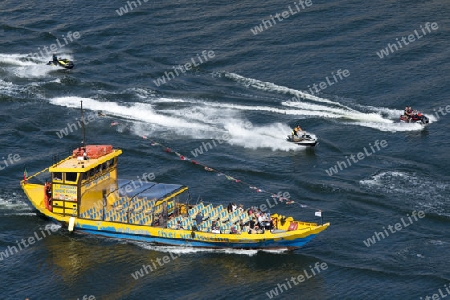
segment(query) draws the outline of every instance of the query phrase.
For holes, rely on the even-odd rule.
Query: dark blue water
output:
[[[0,253],[28,238],[38,236],[39,240],[1,261],[1,299],[127,299],[268,299],[272,289],[281,288],[273,299],[418,299],[446,292],[450,279],[448,226],[450,222],[449,188],[449,99],[449,9],[446,1],[314,1],[297,11],[294,2],[264,1],[177,1],[137,2],[131,9],[125,1],[88,2],[77,0],[25,3],[5,0],[0,5],[0,99],[1,103],[0,198]],[[288,192],[296,204],[276,206],[273,211],[309,221],[321,221],[313,215],[317,208],[332,225],[306,246],[293,252],[209,251],[162,247],[73,234],[36,215],[19,186],[25,165],[30,176],[50,165],[55,155],[64,158],[82,141],[79,128],[59,138],[57,132],[78,121],[80,100],[93,121],[87,125],[86,143],[111,144],[123,150],[118,173],[122,179],[153,172],[157,181],[189,185],[193,197],[216,203],[240,202],[247,206],[265,203],[269,193],[256,193],[249,185],[274,193]],[[313,151],[284,142],[284,138],[296,124],[317,135],[321,142]],[[151,139],[248,184],[235,183],[151,145]],[[405,105],[420,110],[432,120],[427,127],[396,122]],[[44,65],[52,56],[38,53],[54,43],[59,56],[74,59],[75,69],[67,71]],[[318,263],[328,266],[302,283],[285,280],[307,273]],[[137,280],[131,274],[154,261],[157,268]],[[271,16],[275,19],[256,35],[252,31]],[[389,232],[368,247],[366,240],[383,231]],[[406,45],[401,39],[416,34],[420,35]],[[280,21],[274,16],[287,11],[288,17]],[[411,218],[412,212],[423,212],[424,218]],[[115,12],[126,5],[129,13]],[[327,174],[340,163],[336,174]],[[389,55],[379,58],[383,48]],[[100,109],[106,117],[95,117]],[[36,179],[44,183],[46,174]],[[323,82],[319,93],[313,90]]]

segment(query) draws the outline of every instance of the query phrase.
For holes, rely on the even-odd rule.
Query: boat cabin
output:
[[[45,187],[45,207],[54,213],[86,219],[127,223],[139,225],[166,226],[169,218],[173,215],[186,214],[188,207],[184,204],[190,200],[187,186],[175,184],[167,184],[152,182],[153,177],[144,173],[141,178],[133,180],[117,180],[117,165],[118,157],[123,151],[114,149],[109,145],[89,145],[74,150],[71,156],[50,167],[52,178],[51,183],[47,183]]]
[[[65,215],[76,216],[80,213],[82,204],[89,205],[90,203],[103,198],[104,195],[108,193],[109,189],[114,188],[117,177],[117,165],[118,157],[122,152],[121,150],[113,149],[111,145],[88,145],[74,150],[72,155],[61,161],[53,165],[49,169],[51,176],[51,183],[46,183],[45,202],[46,208],[53,212]]]

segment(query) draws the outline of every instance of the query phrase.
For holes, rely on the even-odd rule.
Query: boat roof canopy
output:
[[[178,194],[188,189],[187,187],[182,185],[176,184],[170,184],[151,182],[145,182],[133,180],[128,180],[118,179],[118,189],[120,197],[126,197],[130,198],[134,197],[139,198],[158,199],[156,200],[162,199],[173,194]]]
[[[49,168],[49,172],[86,172],[93,168],[119,156],[123,151],[115,149],[110,153],[100,157],[86,160],[80,160],[76,157],[70,156],[54,165]]]

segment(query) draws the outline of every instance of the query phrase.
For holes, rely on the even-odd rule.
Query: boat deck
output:
[[[211,204],[204,205],[202,202],[189,209],[187,214],[183,214],[177,215],[174,201],[169,201],[167,206],[168,220],[160,218],[163,214],[163,206],[155,206],[157,199],[137,198],[130,202],[126,197],[122,197],[110,207],[100,208],[95,207],[90,208],[80,215],[81,218],[107,221],[128,224],[149,226],[173,229],[179,229],[192,230],[196,227],[196,231],[207,232],[211,232],[213,220],[220,229],[220,233],[231,233],[231,229],[234,225],[237,233],[246,232],[249,230],[247,223],[256,215],[253,214],[249,215],[248,210],[238,209],[230,213],[222,205],[214,206]],[[300,229],[301,226],[307,228],[317,226],[316,223],[297,222],[291,219],[286,225],[277,227],[277,229],[283,231]],[[203,214],[203,220],[198,227],[195,219],[198,213]],[[295,227],[290,228],[291,223],[296,223]]]

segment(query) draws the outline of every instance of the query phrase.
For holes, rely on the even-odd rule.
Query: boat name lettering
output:
[[[158,231],[158,236],[162,237],[171,238],[176,238],[176,233],[172,232]]]
[[[93,181],[85,185],[85,188],[87,188],[93,185],[96,185],[101,181],[105,179],[111,178],[110,177],[110,173],[108,173],[99,177]]]
[[[204,241],[208,241],[213,242],[211,241],[220,242],[229,242],[228,238],[208,237],[202,235],[196,234],[194,238],[193,239],[190,233],[187,234],[181,233],[178,236],[177,232],[172,232],[158,231],[158,233],[157,233],[159,237],[168,238],[172,238],[177,239],[175,238],[186,239]]]
[[[53,187],[53,194],[55,199],[62,199],[70,201],[76,201],[77,199],[77,187],[75,186],[60,184],[54,184]]]

